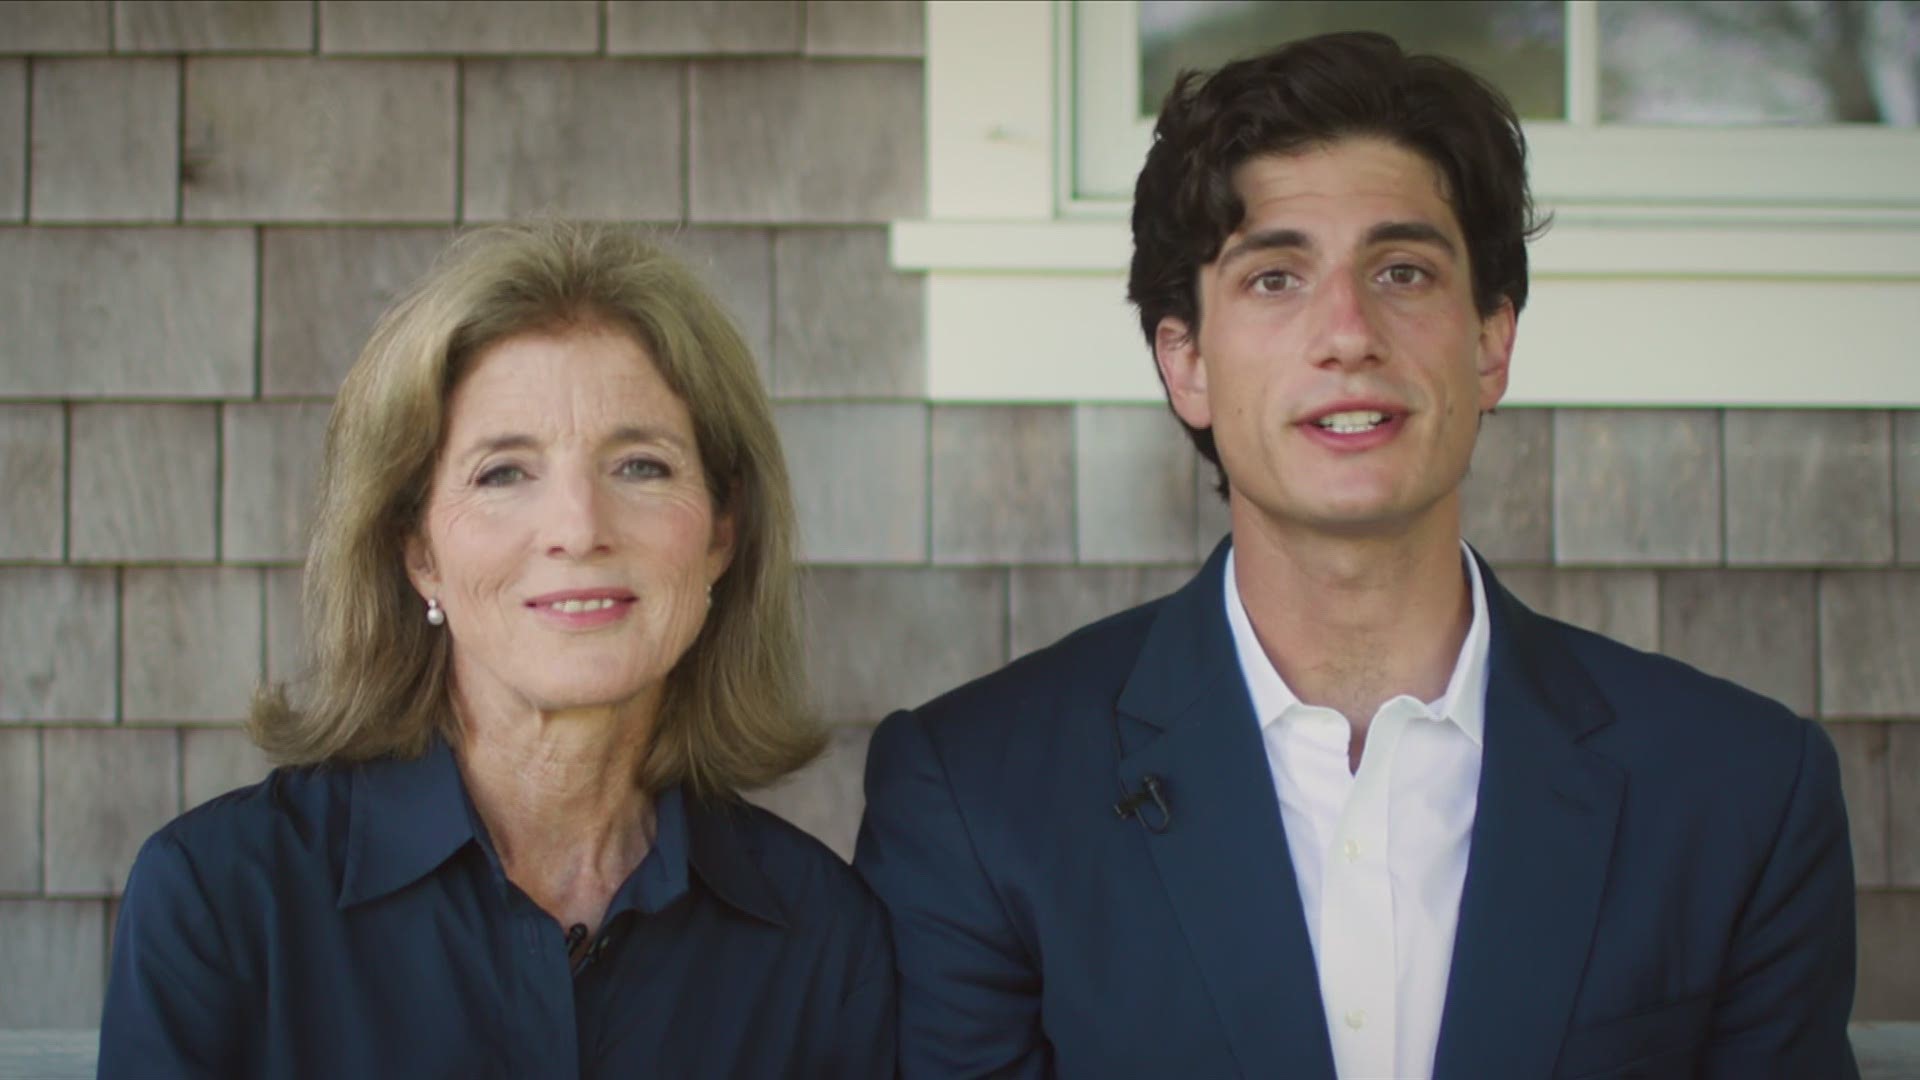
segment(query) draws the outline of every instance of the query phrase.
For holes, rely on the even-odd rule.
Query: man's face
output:
[[[1516,320],[1510,303],[1483,319],[1475,309],[1467,245],[1434,167],[1420,155],[1381,138],[1353,137],[1296,153],[1255,158],[1237,168],[1233,182],[1246,210],[1244,221],[1198,275],[1199,333],[1173,318],[1161,320],[1155,350],[1174,410],[1192,427],[1211,428],[1227,475],[1236,528],[1251,512],[1267,525],[1333,535],[1391,537],[1457,520],[1457,491],[1470,459],[1480,416],[1504,395]]]

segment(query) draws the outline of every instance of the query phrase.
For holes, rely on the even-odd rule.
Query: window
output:
[[[1150,139],[1152,115],[1179,68],[1212,66],[1271,44],[1338,28],[1390,32],[1411,49],[1453,55],[1501,86],[1524,119],[1534,152],[1533,181],[1541,202],[1581,215],[1647,214],[1659,219],[1741,214],[1826,221],[1908,219],[1920,208],[1920,0],[1297,0],[1282,4],[1235,0],[1082,0],[1071,7],[1074,154],[1061,202],[1073,212],[1100,214],[1125,197]]]
[[[1566,98],[1566,8],[1560,0],[1299,0],[1286,3],[1255,3],[1244,0],[1139,0],[1137,8],[1138,116],[1152,117],[1180,69],[1209,70],[1267,45],[1339,30],[1369,30],[1389,34],[1412,51],[1447,55],[1494,80],[1526,119],[1564,119]]]
[[[1913,0],[1771,0],[1761,3],[1660,0],[1640,3],[1607,2],[1598,5],[1598,110],[1601,123],[1720,125],[1877,124],[1912,128],[1920,123],[1920,3]]]
[[[1212,69],[1254,47],[1336,30],[1372,30],[1390,34],[1414,51],[1447,54],[1497,82],[1526,120],[1566,121],[1570,97],[1595,100],[1600,122],[1711,125],[1881,124],[1912,127],[1920,120],[1920,2],[1844,0],[1737,2],[1649,0],[1597,3],[1597,31],[1568,40],[1568,6],[1561,0],[1295,0],[1282,4],[1227,0],[1138,0],[1139,115],[1152,116],[1179,69]],[[1569,48],[1592,49],[1596,58],[1575,70],[1597,73],[1597,81],[1568,94]]]

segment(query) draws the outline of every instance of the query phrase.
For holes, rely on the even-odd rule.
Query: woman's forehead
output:
[[[691,421],[684,403],[666,382],[644,347],[628,334],[597,326],[514,335],[481,350],[449,401],[448,434],[455,440],[504,426],[525,429],[526,434],[604,434],[619,428],[691,428]]]

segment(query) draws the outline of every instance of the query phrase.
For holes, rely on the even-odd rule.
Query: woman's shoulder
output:
[[[280,767],[256,783],[227,792],[190,809],[159,829],[143,845],[128,884],[131,891],[143,867],[173,873],[190,872],[205,888],[218,879],[255,876],[265,863],[278,873],[315,855],[324,856],[337,847],[335,836],[344,834],[348,772],[328,767]]]
[[[708,813],[720,819],[748,853],[790,920],[796,926],[877,922],[882,915],[877,901],[848,863],[819,839],[771,811],[743,800],[733,799],[710,808]]]

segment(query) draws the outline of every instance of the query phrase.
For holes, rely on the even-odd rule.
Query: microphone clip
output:
[[[1127,793],[1112,807],[1117,817],[1123,820],[1130,817],[1138,821],[1150,832],[1157,834],[1165,833],[1170,826],[1171,818],[1170,808],[1160,779],[1151,773],[1142,777],[1142,790]],[[1150,803],[1153,809],[1147,809]]]

